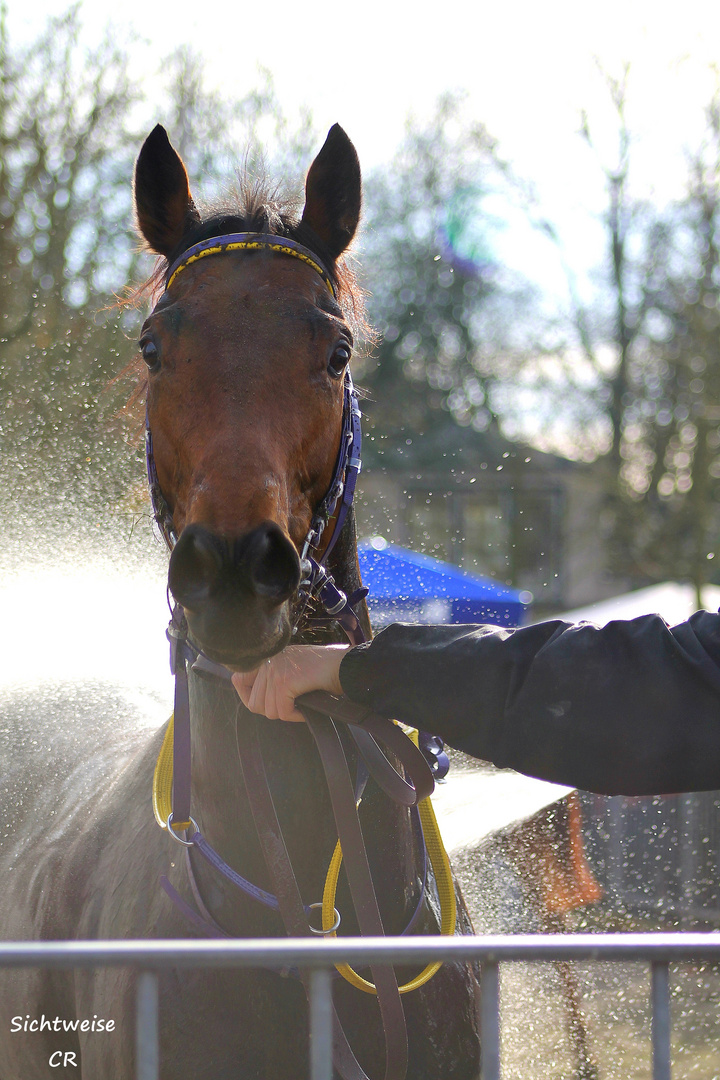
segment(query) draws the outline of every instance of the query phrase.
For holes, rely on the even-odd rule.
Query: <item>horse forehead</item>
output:
[[[342,404],[342,392],[335,385],[318,394],[317,374],[326,365],[317,363],[318,350],[324,352],[334,321],[322,291],[327,288],[315,270],[287,256],[237,253],[211,257],[185,270],[166,294],[159,315],[160,324],[169,335],[166,346],[172,356],[167,379],[150,406],[151,421],[166,419],[171,428],[183,427],[182,417],[192,416],[191,429],[182,431],[186,445],[207,437],[208,425],[222,432],[241,432],[243,444],[258,438],[258,424],[277,437],[278,418],[282,416],[283,441],[296,446],[298,437],[314,433]]]
[[[253,253],[230,253],[208,259],[207,264],[188,267],[183,273],[188,275],[180,299],[183,307],[200,322],[206,331],[231,326],[238,330],[257,333],[259,329],[268,337],[292,333],[299,320],[312,323],[314,318],[324,318],[319,302],[324,299],[326,287],[319,275],[308,265],[282,254],[261,252]]]

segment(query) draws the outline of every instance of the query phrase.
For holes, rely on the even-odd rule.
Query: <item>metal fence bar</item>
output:
[[[332,984],[331,973],[328,968],[314,968],[310,974],[310,1080],[332,1080],[333,1065],[332,1058]]]
[[[154,972],[143,971],[139,973],[136,992],[136,1062],[137,1080],[159,1080],[158,982],[158,975]]]
[[[500,1025],[499,964],[492,959],[482,963],[481,975],[480,1039],[481,1043],[481,1080],[500,1080]]]
[[[681,887],[680,904],[681,917],[680,926],[682,931],[690,930],[694,921],[692,911],[698,875],[697,870],[697,854],[694,841],[697,797],[692,793],[680,796],[678,809],[680,820],[679,835]]]
[[[138,969],[137,1000],[137,1080],[159,1080],[158,971],[167,968],[244,968],[297,966],[310,969],[311,998],[310,1009],[311,1080],[332,1080],[332,1003],[331,966],[344,962],[362,967],[376,963],[403,965],[436,961],[473,961],[482,965],[481,986],[482,1080],[500,1080],[499,962],[520,961],[617,960],[650,962],[652,973],[652,1015],[653,1080],[671,1080],[669,962],[720,960],[720,935],[715,933],[651,934],[561,935],[514,935],[475,937],[359,938],[329,939],[229,939],[218,943],[198,940],[0,942],[0,968],[93,969],[118,966]]]
[[[585,960],[667,962],[672,963],[703,960],[720,961],[720,933],[645,933],[641,934],[510,935],[474,937],[338,938],[317,942],[308,938],[201,940],[137,940],[17,942],[0,942],[0,968],[31,967],[51,969],[129,967],[147,971],[174,968],[319,967],[344,963],[354,965],[386,964],[411,965],[439,961],[456,962]]]
[[[664,962],[652,962],[651,967],[652,1046],[653,1080],[671,1080],[671,1047],[670,1038],[671,1030],[670,1007],[669,976],[668,964]]]

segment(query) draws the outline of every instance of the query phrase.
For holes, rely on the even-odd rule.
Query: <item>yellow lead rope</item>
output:
[[[436,881],[441,907],[441,936],[453,936],[456,925],[456,900],[450,865],[430,798],[420,801],[418,807],[424,840]],[[158,824],[165,830],[172,808],[174,714],[169,721],[154,771],[152,795],[153,811]],[[322,926],[328,937],[337,935],[328,932],[335,922],[336,914],[334,905],[338,879],[343,857],[339,839],[327,872],[323,895],[322,914]],[[336,965],[339,973],[357,989],[370,994],[377,994],[374,984],[364,979],[349,965]],[[430,964],[413,979],[398,988],[401,994],[417,989],[429,981],[442,965],[441,961]],[[409,736],[418,745],[418,731],[410,731]]]
[[[452,936],[455,932],[457,916],[455,894],[450,865],[430,798],[426,797],[418,805],[424,840],[435,877],[441,906],[441,936]],[[328,933],[335,921],[335,901],[338,878],[343,856],[339,839],[328,869],[323,895],[322,924],[326,937],[336,937],[336,932]],[[368,994],[377,994],[375,985],[362,977],[348,964],[338,964],[335,968],[351,985]],[[434,962],[425,967],[415,978],[398,988],[401,995],[417,989],[429,981],[442,966],[442,962]],[[418,731],[411,731],[408,736],[418,745]]]
[[[153,777],[152,800],[154,815],[160,827],[167,830],[167,823],[172,810],[173,758],[174,724],[174,714],[172,714],[168,723],[162,745],[156,764]]]

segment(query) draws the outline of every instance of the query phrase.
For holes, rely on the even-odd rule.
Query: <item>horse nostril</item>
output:
[[[245,541],[243,555],[247,571],[250,588],[259,597],[281,603],[294,593],[300,583],[300,562],[295,548],[279,527],[273,523],[269,522],[257,528]]]
[[[168,578],[169,588],[176,601],[189,611],[197,613],[245,603],[253,597],[271,607],[279,606],[295,592],[300,580],[299,558],[292,543],[274,522],[266,522],[234,542],[216,535],[201,525],[191,524],[184,529],[171,555]]]
[[[171,555],[168,579],[169,588],[177,602],[189,610],[199,607],[206,603],[219,582],[223,572],[223,553],[221,540],[200,526],[190,525],[182,533]]]

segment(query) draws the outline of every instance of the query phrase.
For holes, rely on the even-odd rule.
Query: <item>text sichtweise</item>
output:
[[[115,1021],[94,1015],[92,1019],[83,1019],[77,1018],[69,1019],[57,1017],[49,1018],[42,1014],[40,1018],[29,1016],[31,1015],[12,1017],[10,1023],[10,1033],[25,1032],[112,1032],[115,1028]]]

